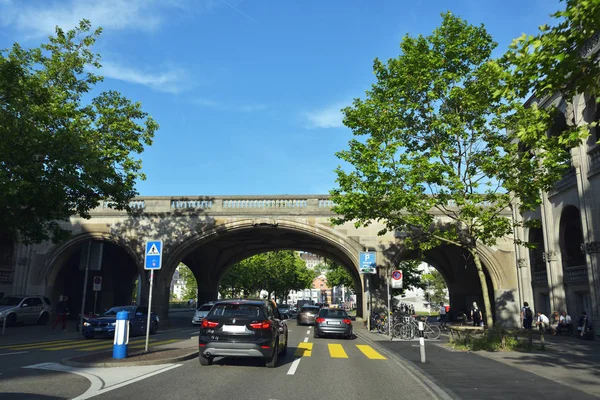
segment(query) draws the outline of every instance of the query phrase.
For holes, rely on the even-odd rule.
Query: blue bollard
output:
[[[114,335],[113,358],[120,359],[127,358],[128,349],[129,331],[129,313],[126,311],[121,311],[117,313],[116,318],[115,331]]]

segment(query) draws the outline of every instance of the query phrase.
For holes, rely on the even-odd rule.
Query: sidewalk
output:
[[[123,359],[116,359],[112,358],[112,350],[88,354],[80,356],[68,358],[61,361],[61,364],[81,368],[114,367],[139,366],[167,364],[174,363],[190,359],[198,356],[198,340],[197,336],[189,339],[159,346],[151,347],[147,353],[142,350],[134,351],[130,351],[127,358]]]
[[[444,335],[440,341],[426,341],[426,363],[420,363],[419,341],[391,341],[387,336],[368,331],[359,324],[355,324],[355,333],[384,347],[406,362],[413,368],[425,375],[454,398],[467,399],[487,399],[528,398],[554,399],[559,398],[596,399],[600,397],[600,346],[594,342],[586,342],[571,338],[552,338],[547,341],[547,350],[543,352],[520,353],[516,352],[465,352],[455,351],[443,345],[448,340]]]

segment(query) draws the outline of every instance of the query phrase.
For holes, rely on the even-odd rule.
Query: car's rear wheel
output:
[[[151,323],[150,334],[152,335],[156,334],[158,328],[158,324],[154,321],[152,322]]]
[[[315,328],[313,332],[313,337],[315,338],[319,338],[320,336]]]
[[[209,366],[213,364],[213,357],[206,357],[201,354],[199,354],[199,359],[200,365],[205,366]]]
[[[9,315],[5,318],[7,318],[6,325],[7,326],[11,327],[16,325],[17,321],[17,318],[15,314],[14,313]]]
[[[37,324],[40,325],[45,325],[48,323],[49,319],[49,317],[47,313],[43,313],[38,319]]]
[[[279,347],[277,343],[276,342],[274,350],[273,351],[271,358],[266,360],[265,364],[267,368],[273,368],[277,366],[278,358]]]

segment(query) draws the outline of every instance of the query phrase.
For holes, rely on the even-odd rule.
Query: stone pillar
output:
[[[542,255],[546,265],[551,310],[566,310],[566,298],[563,280],[563,274],[562,261],[560,255],[561,253],[558,238],[554,235],[555,225],[555,219],[553,213],[552,205],[549,200],[547,193],[542,193],[542,203],[541,208],[542,220],[542,224],[544,235],[545,251]]]
[[[581,145],[571,151],[573,163],[576,173],[577,186],[580,204],[580,212],[583,237],[589,240],[585,245],[587,270],[592,311],[595,317],[600,317],[600,291],[597,286],[600,278],[600,260],[598,256],[599,251],[596,233],[598,227],[594,218],[596,211],[595,202],[593,197],[590,183],[587,177],[587,173],[590,169],[589,158],[587,154],[585,145]],[[576,117],[582,114],[580,107],[575,107],[574,113]],[[583,95],[577,95],[579,101],[574,102],[577,106],[583,102]]]
[[[517,258],[517,271],[519,283],[520,291],[521,292],[519,306],[522,307],[524,302],[528,302],[532,307],[534,303],[535,305],[532,284],[532,278],[530,261],[529,257]]]

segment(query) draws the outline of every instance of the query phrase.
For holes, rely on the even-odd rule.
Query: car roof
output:
[[[215,305],[228,304],[244,304],[261,305],[265,305],[267,301],[266,300],[256,299],[231,299],[229,300],[222,300],[215,302]]]

